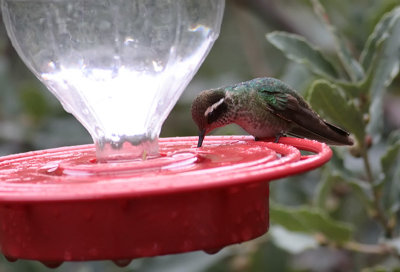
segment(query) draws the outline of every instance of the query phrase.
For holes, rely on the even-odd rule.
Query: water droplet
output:
[[[8,260],[7,261],[11,262],[15,262],[19,259],[13,257],[7,256],[4,257]]]
[[[154,71],[157,72],[161,72],[164,68],[164,66],[159,62],[153,60],[152,62]]]
[[[197,24],[190,26],[188,29],[189,31],[194,32],[209,32],[209,28],[208,28],[205,26],[201,24]]]
[[[130,259],[123,259],[119,260],[113,260],[113,261],[117,266],[122,267],[128,266],[132,260]]]
[[[241,224],[243,222],[243,218],[240,216],[238,217],[236,217],[235,223],[237,224]]]
[[[100,141],[104,136],[105,135],[103,130],[98,126],[96,124],[95,129],[95,133],[97,136]]]
[[[56,66],[54,62],[52,61],[51,60],[48,64],[49,68],[53,68],[52,69],[56,68]]]
[[[246,241],[251,239],[253,237],[253,233],[251,229],[249,228],[245,228],[241,233],[242,239]]]
[[[41,261],[42,264],[49,268],[56,268],[60,266],[63,262],[61,261]]]
[[[91,221],[92,220],[94,215],[93,212],[94,211],[87,211],[82,214],[84,214],[84,218],[88,221]]]
[[[82,113],[86,115],[90,114],[89,110],[87,109],[89,108],[83,108],[82,111]]]
[[[128,36],[129,37],[126,37],[124,41],[124,45],[129,45],[135,41],[132,37]]]
[[[152,251],[154,252],[158,252],[160,247],[158,243],[154,243],[153,246]]]
[[[171,216],[170,214],[171,219],[174,219],[178,217],[178,211],[175,211],[171,212]]]
[[[228,193],[231,194],[235,194],[240,192],[240,188],[238,187],[232,187],[234,186],[228,188]]]
[[[202,250],[206,253],[211,255],[214,254],[215,254],[222,250],[224,248],[222,247],[220,248],[214,248]]]
[[[64,254],[64,260],[67,261],[71,261],[72,260],[72,256],[71,252],[67,251],[65,251]]]
[[[92,248],[88,250],[90,251],[88,252],[90,256],[95,257],[98,255],[98,250],[96,248]]]
[[[115,143],[120,141],[121,140],[120,136],[116,134],[112,134],[110,138],[112,142],[114,142]]]
[[[181,248],[185,251],[188,251],[193,250],[193,242],[190,240],[185,240],[183,243],[183,248]]]

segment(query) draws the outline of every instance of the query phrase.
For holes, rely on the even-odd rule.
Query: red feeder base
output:
[[[266,232],[269,226],[268,205],[269,181],[313,169],[328,161],[332,151],[324,144],[314,141],[291,138],[281,138],[280,143],[256,142],[249,136],[215,137],[208,136],[201,148],[195,148],[197,137],[160,139],[160,157],[153,160],[100,164],[95,161],[95,150],[93,145],[60,148],[14,155],[0,158],[0,243],[2,252],[10,261],[21,258],[41,261],[51,266],[66,261],[100,260],[105,259],[113,260],[118,264],[127,264],[129,259],[199,250],[214,252],[227,245],[242,242],[259,236]],[[299,149],[310,151],[316,155],[301,156]]]

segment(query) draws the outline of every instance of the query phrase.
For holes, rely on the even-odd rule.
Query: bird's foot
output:
[[[276,137],[274,143],[278,143],[280,138],[283,137],[287,136],[282,132],[281,132],[279,133],[274,137]]]

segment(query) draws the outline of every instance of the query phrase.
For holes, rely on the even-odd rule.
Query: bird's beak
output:
[[[197,148],[198,146],[198,148],[201,147],[206,133],[206,130],[204,129],[200,131],[199,136]]]

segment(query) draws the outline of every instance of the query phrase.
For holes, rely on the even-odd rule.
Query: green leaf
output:
[[[310,207],[292,208],[281,206],[274,204],[270,206],[270,212],[271,222],[282,226],[291,231],[296,231],[300,232],[313,233],[317,232],[321,233],[333,241],[341,243],[347,241],[352,237],[353,229],[347,224],[332,219],[320,209]]]
[[[326,209],[326,200],[331,192],[333,186],[339,183],[343,183],[350,187],[352,191],[360,200],[367,207],[371,208],[373,205],[373,199],[371,187],[364,181],[359,180],[352,177],[351,173],[347,173],[347,169],[341,166],[332,168],[332,163],[330,163],[329,167],[325,167],[324,172],[325,176],[322,181],[318,183],[316,190],[315,197],[315,205],[322,209]],[[338,156],[334,154],[333,159]],[[335,153],[335,150],[332,151]]]
[[[394,16],[392,26],[385,36],[387,36],[378,46],[380,50],[376,51],[368,77],[366,82],[370,82],[369,87],[371,99],[371,103],[369,111],[370,115],[370,122],[368,126],[368,130],[369,134],[373,135],[376,141],[380,136],[383,130],[383,97],[388,87],[399,72],[400,62],[400,16]],[[393,12],[398,13],[399,9],[395,9]]]
[[[324,178],[321,182],[319,182],[316,188],[315,198],[315,202],[316,206],[322,209],[326,209],[326,201],[328,197],[331,192],[332,186],[336,183],[341,181],[342,180],[338,173],[335,170],[335,173],[330,174]]]
[[[385,40],[390,36],[390,32],[396,22],[400,16],[400,7],[399,7],[385,14],[377,24],[374,30],[370,35],[362,52],[360,58],[360,62],[366,71],[369,69],[373,61],[375,55],[380,43],[381,43]]]
[[[390,85],[393,80],[397,75],[399,71],[400,55],[400,7],[392,11],[398,15],[394,16],[385,36],[385,39],[379,45],[380,50],[376,52],[377,56],[373,59],[376,59],[376,63],[373,63],[375,66],[371,75],[373,79],[371,85],[371,91],[372,97],[377,97],[375,96],[382,95],[383,90]]]
[[[362,82],[353,83],[344,81],[335,81],[335,84],[346,92],[346,94],[351,95],[351,97],[355,98],[359,98],[359,97],[363,90]]]
[[[346,43],[337,30],[330,22],[327,13],[324,8],[318,0],[312,0],[313,7],[315,12],[320,18],[330,32],[334,39],[338,55],[346,71],[349,75],[352,81],[355,82],[359,81],[363,79],[365,75],[363,67],[358,62],[356,59],[354,59]]]
[[[373,200],[372,191],[369,185],[364,181],[359,180],[355,179],[348,179],[344,181],[351,187],[353,191],[364,204],[366,208],[367,207],[372,208],[373,206]]]
[[[273,45],[284,53],[287,57],[289,59],[298,63],[303,64],[309,68],[313,73],[324,78],[333,79],[338,77],[338,74],[335,68],[324,56],[319,50],[315,48],[311,45],[301,36],[284,32],[272,32],[266,35],[267,40]]]
[[[390,133],[388,137],[387,143],[390,145],[397,144],[395,143],[400,142],[400,129],[396,129],[398,130],[394,130],[391,132]]]
[[[384,176],[380,185],[382,189],[382,200],[385,207],[388,211],[395,212],[400,205],[400,182],[399,184],[400,176],[400,141],[399,141],[388,148],[387,152],[381,157],[381,162],[382,172]]]
[[[311,230],[307,228],[307,226],[302,223],[300,219],[293,215],[296,213],[292,208],[281,206],[274,204],[270,206],[270,217],[272,222],[276,224],[278,224],[284,227],[288,230],[296,232],[310,232]]]
[[[48,114],[49,114],[50,108],[44,95],[42,91],[38,89],[32,84],[24,84],[20,89],[20,98],[23,108],[27,115],[29,115],[34,121],[39,121]]]
[[[356,107],[352,101],[347,99],[336,85],[324,80],[316,80],[311,87],[310,91],[308,93],[308,99],[312,107],[312,108],[338,125],[346,129],[355,135],[359,142],[363,142],[365,134],[364,125],[362,114]]]
[[[293,254],[298,254],[308,249],[318,247],[318,243],[315,238],[311,235],[297,232],[292,232],[278,225],[275,225],[270,228],[268,232],[272,239],[275,245],[284,250]]]
[[[345,69],[349,75],[353,83],[354,82],[358,82],[362,80],[365,76],[365,74],[364,70],[360,64],[358,62],[352,55],[346,43],[342,37],[337,33],[336,29],[332,27],[331,33],[332,32],[336,37],[336,41],[337,45],[338,55]]]

